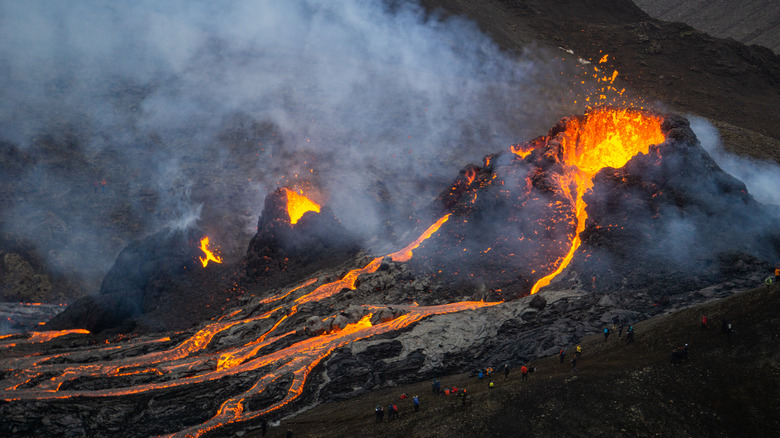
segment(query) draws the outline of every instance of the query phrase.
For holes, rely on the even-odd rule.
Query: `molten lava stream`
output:
[[[584,194],[593,187],[593,177],[604,167],[621,168],[632,158],[639,153],[648,154],[650,144],[660,144],[666,139],[661,131],[662,118],[631,109],[601,108],[587,114],[584,120],[570,119],[566,126],[566,131],[558,135],[563,151],[563,160],[566,165],[565,173],[558,180],[561,191],[574,205],[577,222],[575,230],[571,238],[571,246],[554,271],[536,282],[531,290],[531,295],[546,285],[568,265],[581,243],[580,234],[585,228],[587,217],[587,205],[583,199]],[[570,188],[573,184],[575,188],[575,196],[573,199]]]
[[[390,321],[371,325],[371,312],[354,324],[349,324],[341,330],[302,340],[258,357],[258,352],[297,332],[293,330],[274,337],[269,337],[288,317],[296,312],[299,304],[329,297],[346,287],[353,288],[359,275],[377,270],[383,258],[376,258],[360,269],[352,270],[340,280],[322,285],[300,297],[287,315],[283,315],[261,336],[248,343],[201,356],[196,355],[210,344],[216,335],[239,324],[245,324],[277,314],[283,307],[276,307],[258,316],[232,321],[219,321],[211,323],[171,349],[99,362],[80,364],[44,364],[47,360],[57,356],[16,358],[26,362],[13,362],[16,374],[5,382],[15,383],[0,391],[1,398],[7,401],[61,399],[75,397],[113,397],[202,383],[231,375],[250,372],[275,364],[277,368],[272,372],[259,377],[258,381],[247,391],[224,402],[214,417],[204,423],[174,434],[176,436],[196,436],[230,422],[249,420],[283,407],[300,396],[307,378],[312,369],[335,350],[351,342],[404,328],[428,316],[462,311],[495,305],[500,303],[466,302],[427,307],[400,306],[406,313]],[[170,380],[138,384],[128,387],[91,390],[60,390],[62,383],[82,377],[112,378],[141,374],[152,376],[173,375],[205,365],[216,359],[218,364],[216,368]],[[261,410],[247,412],[244,405],[245,399],[263,391],[269,383],[288,373],[294,375],[293,380],[285,398]],[[419,238],[398,252],[389,255],[394,261],[406,261],[423,241],[433,235],[447,219],[449,215],[441,218],[424,232]],[[82,357],[89,361],[90,352],[123,348],[117,346],[67,353],[75,363]],[[314,279],[264,302],[264,304],[284,298],[296,290],[314,283]],[[19,389],[24,384],[47,374],[54,376],[28,388]],[[0,361],[0,365],[7,369],[10,361]],[[369,313],[372,306],[364,306]]]
[[[401,306],[407,313],[387,322],[375,325],[370,324],[371,314],[364,316],[360,321],[348,325],[340,331],[307,339],[286,348],[235,367],[233,372],[242,372],[260,368],[275,361],[269,360],[271,356],[290,359],[274,372],[264,376],[247,391],[223,403],[216,415],[204,423],[170,435],[172,437],[196,437],[229,423],[252,420],[287,405],[302,394],[305,381],[312,369],[335,350],[351,342],[405,328],[429,316],[475,309],[500,304],[500,302],[489,303],[483,302],[461,302],[437,306],[422,307],[418,306]],[[243,404],[246,399],[262,392],[271,383],[280,377],[290,372],[293,376],[293,381],[284,399],[260,410],[247,412]]]
[[[384,257],[379,257],[374,259],[362,268],[349,271],[343,278],[334,282],[322,285],[310,293],[295,300],[296,304],[301,304],[313,301],[318,301],[329,297],[339,292],[345,288],[354,289],[358,277],[363,274],[375,272],[379,267]],[[416,240],[402,249],[387,256],[396,262],[405,262],[411,259],[413,250],[417,248],[423,241],[431,237],[449,218],[451,214],[447,214],[432,225]]]

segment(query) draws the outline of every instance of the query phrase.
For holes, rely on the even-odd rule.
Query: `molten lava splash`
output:
[[[322,207],[302,194],[287,188],[283,188],[287,196],[287,209],[291,224],[296,224],[301,217],[307,212],[312,211],[319,213]]]
[[[206,267],[209,261],[212,261],[216,263],[222,263],[222,258],[214,254],[209,248],[209,238],[210,237],[206,236],[201,239],[200,244],[201,244],[200,248],[204,253],[207,257],[199,257],[203,267]]]
[[[639,153],[648,154],[650,145],[662,143],[665,139],[661,131],[661,117],[630,109],[600,108],[586,115],[583,120],[574,118],[568,121],[565,131],[557,136],[563,148],[563,160],[567,168],[558,181],[563,193],[574,205],[577,222],[576,229],[571,239],[571,246],[568,252],[560,261],[555,271],[537,281],[530,293],[536,293],[540,288],[545,286],[568,265],[581,242],[579,234],[584,230],[587,217],[586,204],[583,200],[584,195],[593,185],[593,177],[604,167],[621,168],[632,158]]]

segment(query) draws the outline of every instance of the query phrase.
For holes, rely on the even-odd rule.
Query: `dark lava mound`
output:
[[[426,242],[411,263],[419,271],[432,273],[454,288],[463,283],[484,285],[483,299],[500,300],[524,296],[553,281],[571,283],[562,287],[585,287],[600,292],[639,290],[662,296],[764,272],[780,253],[780,231],[774,226],[780,217],[776,206],[764,206],[753,199],[743,183],[724,172],[701,147],[686,119],[674,115],[662,116],[643,111],[602,108],[584,116],[565,118],[546,135],[484,158],[482,166],[468,165],[439,199],[444,208],[454,214],[433,240]]]

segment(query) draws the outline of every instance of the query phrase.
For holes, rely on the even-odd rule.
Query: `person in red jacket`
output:
[[[528,375],[528,367],[527,369],[526,365],[522,365],[521,369],[520,369],[522,376],[522,380],[526,380]]]

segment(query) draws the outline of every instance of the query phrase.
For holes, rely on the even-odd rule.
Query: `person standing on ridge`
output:
[[[706,329],[707,327],[707,317],[706,315],[702,315],[701,320],[701,327],[702,329]]]
[[[559,353],[560,364],[562,364],[564,363],[565,355],[565,349],[562,348]]]
[[[528,369],[525,364],[522,364],[520,372],[521,370],[522,379],[523,381],[527,380],[528,373]]]
[[[577,359],[581,356],[582,350],[581,346],[577,344],[575,354],[575,358],[577,358]]]
[[[413,400],[414,408],[414,412],[418,412],[420,407],[420,404],[419,399],[417,395],[415,395],[412,400]]]
[[[608,327],[605,327],[603,331],[604,335],[604,339],[605,343],[606,343],[610,333],[610,331]]]

